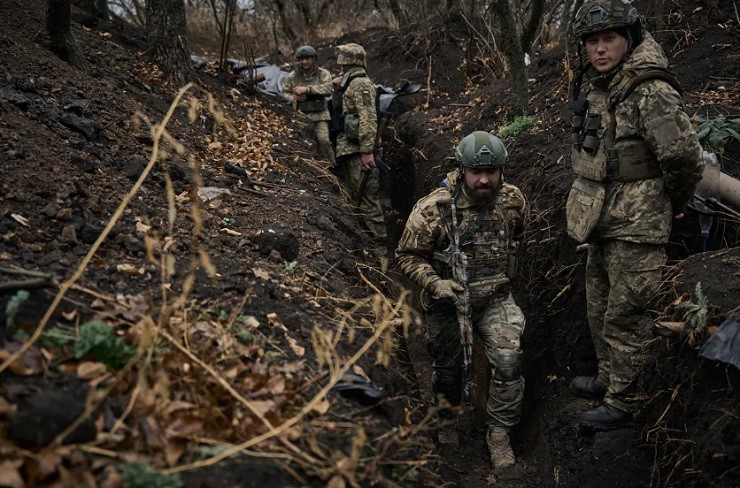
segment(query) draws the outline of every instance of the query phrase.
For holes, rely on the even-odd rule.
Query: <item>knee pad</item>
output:
[[[494,373],[494,379],[502,381],[511,381],[519,379],[521,377],[520,354],[518,350],[504,349],[498,349],[494,355],[495,360]]]

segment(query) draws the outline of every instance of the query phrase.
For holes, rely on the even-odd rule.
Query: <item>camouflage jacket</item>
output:
[[[326,121],[330,120],[330,116],[325,99],[325,97],[332,95],[333,88],[331,84],[332,78],[330,72],[323,68],[317,67],[311,72],[306,72],[301,66],[297,66],[295,70],[289,74],[284,83],[283,92],[292,98],[294,88],[298,86],[304,86],[308,87],[307,104],[303,102],[297,102],[297,108],[307,116],[311,121]],[[316,107],[323,107],[319,110],[315,110]]]
[[[668,61],[660,45],[646,32],[644,39],[616,72],[592,77],[588,98],[590,111],[600,111],[601,123],[598,133],[602,139],[613,114],[616,130],[613,148],[618,151],[630,151],[639,146],[646,147],[650,154],[645,158],[657,161],[659,176],[635,181],[605,181],[605,194],[603,206],[590,239],[617,239],[639,243],[662,244],[668,242],[674,212],[678,211],[691,199],[702,174],[701,148],[689,118],[684,111],[681,96],[668,82],[660,79],[649,79],[643,82],[623,101],[617,104],[611,112],[607,109],[610,99],[617,100],[624,76],[636,76],[648,69],[668,68]],[[601,139],[597,151],[604,152],[604,143]]]
[[[376,93],[374,84],[365,74],[364,68],[358,67],[353,67],[345,73],[338,89],[346,88],[342,96],[342,108],[343,114],[359,114],[359,144],[348,141],[344,133],[340,133],[337,138],[336,153],[337,157],[358,153],[373,154],[377,129],[377,115],[375,103]],[[347,84],[349,78],[358,74],[363,75],[352,80]],[[340,96],[340,92],[335,90],[334,97]]]
[[[526,209],[526,202],[522,192],[515,186],[504,183],[494,203],[486,209],[479,208],[473,204],[464,191],[460,191],[456,201],[458,229],[462,249],[468,257],[468,271],[471,303],[476,307],[483,306],[492,298],[505,297],[510,291],[509,279],[513,277],[512,261],[515,261],[518,246],[523,234]],[[459,172],[455,171],[448,174],[448,187],[436,189],[416,203],[408,219],[396,252],[396,256],[401,270],[415,283],[427,291],[435,281],[450,278],[451,272],[446,264],[434,259],[434,251],[445,251],[450,243],[444,229],[437,204],[441,202],[448,227],[452,225],[451,210],[451,189],[456,188]]]

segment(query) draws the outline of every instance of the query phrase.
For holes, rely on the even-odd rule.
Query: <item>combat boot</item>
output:
[[[590,427],[597,430],[609,430],[618,428],[624,426],[632,420],[632,414],[628,412],[606,403],[603,403],[599,406],[586,412],[581,415],[581,422]]]
[[[597,374],[593,376],[578,376],[573,379],[570,384],[570,388],[576,395],[600,399],[604,396],[607,390],[607,386],[600,382]]]
[[[489,431],[486,438],[490,454],[492,464],[495,470],[499,470],[513,466],[515,463],[515,457],[510,442],[508,433],[504,432],[499,432]]]

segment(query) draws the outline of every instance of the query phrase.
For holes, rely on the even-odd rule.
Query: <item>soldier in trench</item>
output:
[[[343,179],[352,198],[356,202],[361,221],[370,232],[378,248],[385,249],[387,233],[379,197],[379,172],[376,166],[374,155],[377,139],[378,123],[375,85],[366,73],[366,53],[363,47],[355,43],[340,45],[337,49],[337,63],[341,69],[341,75],[331,80],[334,86],[333,107],[340,107],[343,121],[341,132],[337,135],[336,148],[337,163],[342,166]]]
[[[463,138],[455,152],[458,169],[448,174],[447,186],[435,190],[417,202],[409,217],[395,254],[400,268],[412,281],[421,287],[428,349],[433,362],[433,392],[455,405],[459,404],[463,394],[461,329],[459,323],[461,301],[465,292],[474,331],[483,340],[492,375],[488,395],[487,409],[489,427],[487,442],[494,468],[499,469],[511,466],[515,461],[508,434],[510,428],[520,421],[524,384],[520,363],[520,337],[525,326],[525,317],[512,298],[510,281],[516,272],[517,248],[523,233],[526,208],[525,198],[518,188],[503,181],[508,158],[507,150],[499,138],[483,131],[476,131]],[[457,241],[465,256],[467,284],[451,279],[453,272],[450,266],[451,239]]]
[[[582,414],[580,422],[600,430],[616,428],[629,422],[640,405],[636,382],[637,373],[643,363],[643,346],[650,336],[652,321],[648,312],[655,297],[666,259],[665,246],[668,241],[674,216],[678,217],[693,195],[702,173],[701,148],[683,105],[677,82],[667,69],[668,61],[660,46],[643,28],[641,16],[628,0],[590,0],[577,12],[573,34],[585,50],[588,62],[583,65],[573,85],[573,135],[572,164],[576,176],[566,204],[568,234],[578,241],[588,243],[586,286],[588,321],[598,361],[598,374],[590,376],[576,376],[570,386],[577,394],[604,400],[602,404]],[[584,77],[588,80],[590,88],[583,96],[579,90]]]
[[[317,65],[317,52],[312,46],[304,45],[297,49],[295,55],[297,66],[286,78],[283,89],[284,94],[293,101],[295,108],[306,116],[313,124],[314,134],[319,154],[327,163],[330,169],[335,166],[335,157],[329,134],[329,124],[330,116],[327,106],[326,98],[333,93],[332,77],[329,71]]]

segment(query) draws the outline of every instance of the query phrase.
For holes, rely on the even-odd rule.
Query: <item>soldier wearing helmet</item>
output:
[[[458,312],[461,296],[466,287],[474,331],[483,341],[492,374],[487,402],[489,430],[487,440],[494,468],[499,469],[513,465],[515,460],[508,436],[509,429],[519,422],[524,386],[520,363],[520,337],[525,325],[525,317],[512,298],[510,283],[516,272],[517,251],[524,231],[526,208],[525,198],[519,188],[504,182],[504,169],[508,163],[508,153],[501,140],[487,132],[476,131],[463,138],[455,152],[458,169],[447,174],[447,186],[435,190],[417,202],[408,219],[396,252],[398,263],[403,272],[423,290],[421,299],[424,312],[428,347],[433,363],[433,392],[453,404],[461,403],[461,369],[463,357]],[[448,256],[451,242],[456,240],[466,257],[468,282],[464,285],[454,280]]]
[[[702,173],[701,149],[689,118],[684,111],[680,88],[668,68],[668,61],[660,46],[643,28],[640,15],[628,0],[589,0],[578,10],[574,23],[574,35],[585,50],[588,62],[582,66],[573,86],[573,137],[572,164],[576,176],[566,204],[568,233],[576,240],[588,243],[586,286],[588,321],[598,360],[598,373],[574,378],[570,387],[578,394],[604,400],[602,404],[582,415],[581,422],[598,429],[616,428],[628,422],[639,406],[636,377],[643,360],[642,348],[650,333],[652,321],[648,312],[666,261],[665,246],[669,239],[673,215],[679,215],[693,195]],[[588,90],[581,94],[581,82],[588,81]]]
[[[377,139],[378,121],[376,107],[376,88],[366,72],[366,54],[363,47],[354,43],[340,45],[337,49],[337,63],[342,71],[341,75],[332,81],[335,88],[333,96],[333,105],[341,115],[343,126],[336,139],[336,153],[338,166],[342,166],[345,183],[353,200],[358,202],[358,209],[362,223],[366,226],[379,246],[384,248],[387,235],[384,218],[379,199],[379,174],[375,164],[374,152]]]
[[[319,155],[332,167],[335,165],[335,157],[329,134],[329,124],[330,116],[327,106],[326,97],[332,95],[331,75],[329,71],[316,65],[317,59],[317,52],[312,46],[304,45],[297,49],[295,55],[297,62],[296,68],[288,76],[284,84],[283,91],[287,97],[293,100],[295,108],[304,114],[312,122]]]

